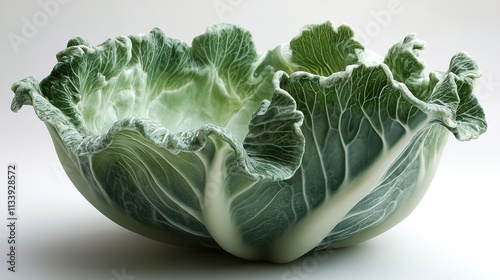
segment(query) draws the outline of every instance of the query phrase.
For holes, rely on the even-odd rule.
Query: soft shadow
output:
[[[50,271],[52,275],[71,275],[72,279],[111,279],[122,280],[117,275],[125,274],[133,276],[137,279],[221,279],[222,275],[237,277],[241,279],[283,279],[283,275],[290,271],[293,266],[311,266],[312,262],[317,263],[318,268],[324,265],[329,266],[343,258],[339,255],[361,254],[364,247],[360,246],[319,255],[309,254],[289,264],[282,265],[265,262],[246,261],[221,251],[202,248],[190,248],[173,246],[151,240],[119,227],[103,230],[90,227],[84,227],[75,235],[75,231],[60,233],[48,243],[41,244],[34,253],[41,270]]]

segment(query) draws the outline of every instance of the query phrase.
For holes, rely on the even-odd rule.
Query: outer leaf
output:
[[[285,80],[281,86],[293,95],[305,115],[303,130],[307,143],[317,143],[315,152],[307,147],[301,169],[310,167],[309,158],[315,159],[318,163],[312,170],[323,170],[324,179],[317,189],[322,190],[324,200],[307,215],[326,220],[326,216],[339,217],[337,213],[348,199],[363,186],[368,193],[361,194],[357,199],[363,198],[354,206],[345,206],[350,211],[342,219],[336,220],[334,228],[320,244],[318,248],[346,246],[364,241],[390,228],[406,217],[415,207],[425,192],[436,170],[440,155],[447,138],[446,130],[435,123],[440,123],[453,132],[458,140],[468,140],[476,137],[486,130],[484,114],[472,94],[473,81],[479,76],[476,64],[466,55],[462,53],[453,58],[448,72],[440,77],[434,72],[428,80],[421,76],[423,65],[418,65],[417,52],[411,51],[412,56],[401,57],[399,53],[391,51],[385,61],[399,61],[394,65],[415,65],[409,68],[393,69],[394,77],[399,77],[406,85],[396,82],[385,65],[371,66],[362,64],[342,73],[337,73],[327,78],[316,77],[305,73],[298,73]],[[363,183],[364,174],[370,174],[371,185]],[[306,190],[303,197],[310,197],[310,193],[318,194],[318,190]],[[308,171],[305,179],[322,177],[309,175],[315,171]],[[326,151],[324,141],[336,149]],[[414,36],[405,38],[405,43],[412,44]],[[409,91],[409,87],[419,90],[416,95]],[[303,186],[314,186],[312,182],[302,182]],[[335,161],[340,166],[327,166]],[[393,151],[397,149],[396,157],[392,157]],[[302,228],[307,228],[306,223],[302,223]],[[356,145],[358,138],[362,144]],[[457,120],[466,120],[462,124]],[[464,113],[470,110],[472,114]],[[335,201],[340,205],[334,206]]]

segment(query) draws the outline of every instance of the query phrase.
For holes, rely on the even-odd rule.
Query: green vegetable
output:
[[[63,166],[76,187],[98,210],[123,227],[160,241],[184,245],[201,245],[218,248],[245,259],[289,262],[312,250],[341,247],[362,242],[391,228],[407,216],[416,206],[431,182],[450,131],[461,141],[476,138],[486,130],[484,113],[473,94],[474,81],[480,76],[476,63],[465,52],[453,56],[448,71],[424,74],[424,63],[417,57],[424,44],[411,35],[391,48],[385,58],[373,54],[353,38],[353,32],[349,26],[336,27],[328,23],[308,26],[291,42],[264,53],[257,52],[249,32],[237,26],[222,24],[211,26],[206,33],[194,39],[191,46],[166,36],[157,28],[146,34],[111,39],[95,47],[80,37],[70,40],[66,49],[57,54],[58,62],[51,74],[39,83],[32,76],[16,83],[12,87],[15,94],[11,109],[16,112],[24,105],[32,105],[39,118],[46,123]]]

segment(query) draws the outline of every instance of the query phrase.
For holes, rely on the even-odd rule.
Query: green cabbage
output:
[[[106,216],[126,228],[151,238],[172,244],[215,247],[245,259],[289,262],[312,250],[337,248],[365,241],[391,228],[407,216],[416,206],[432,180],[449,133],[461,141],[477,138],[487,127],[483,111],[472,93],[475,81],[480,75],[477,65],[466,53],[459,53],[453,57],[447,71],[424,74],[424,65],[417,54],[425,45],[411,34],[392,47],[384,59],[367,50],[355,39],[351,28],[327,23],[307,26],[291,41],[264,53],[258,53],[249,32],[237,26],[222,24],[212,25],[190,45],[165,36],[161,29],[154,29],[148,34],[112,38],[95,47],[80,37],[70,40],[66,48],[57,54],[58,62],[49,76],[38,82],[31,76],[14,84],[12,110],[17,111],[24,105],[32,105],[37,115],[47,126],[59,157],[69,177],[84,197]]]

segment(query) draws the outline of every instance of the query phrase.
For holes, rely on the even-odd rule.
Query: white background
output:
[[[499,251],[500,177],[500,112],[499,100],[500,76],[498,70],[500,51],[500,5],[498,1],[412,1],[407,0],[349,1],[208,0],[158,1],[88,1],[66,0],[14,1],[0,1],[1,68],[0,79],[0,185],[0,279],[7,279],[211,279],[437,279],[441,280],[500,279]],[[452,54],[464,50],[476,59],[484,75],[477,85],[477,94],[486,111],[489,131],[474,142],[460,143],[451,136],[437,174],[428,192],[419,206],[405,221],[386,233],[358,246],[334,252],[330,255],[309,255],[285,265],[243,261],[221,252],[180,248],[155,242],[130,232],[116,225],[98,212],[77,192],[62,170],[45,127],[36,117],[31,107],[27,106],[15,115],[9,108],[13,95],[10,89],[11,83],[31,75],[39,79],[46,77],[56,62],[55,54],[64,48],[68,40],[78,35],[85,37],[93,44],[98,44],[110,37],[148,32],[154,27],[161,27],[168,36],[189,42],[213,23],[224,22],[239,24],[252,32],[258,49],[263,51],[291,40],[305,24],[318,23],[330,20],[337,24],[348,23],[358,31],[358,38],[369,48],[381,54],[409,33],[415,32],[419,38],[427,42],[427,48],[421,55],[430,70],[446,70]],[[18,230],[17,273],[7,272],[7,243],[6,169],[10,162],[18,165]],[[41,3],[52,3],[49,9]]]

